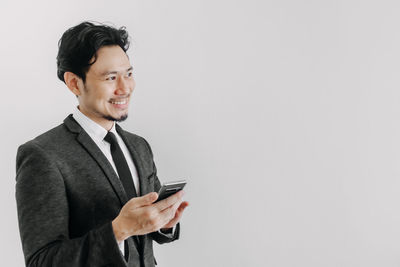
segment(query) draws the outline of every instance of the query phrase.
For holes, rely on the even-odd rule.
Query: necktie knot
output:
[[[118,144],[118,142],[115,135],[111,132],[109,131],[105,137],[104,140],[110,144],[110,145],[117,144]]]

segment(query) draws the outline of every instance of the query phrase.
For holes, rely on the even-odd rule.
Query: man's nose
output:
[[[119,95],[129,94],[132,89],[132,83],[129,81],[124,77],[119,77],[117,83],[116,94]]]

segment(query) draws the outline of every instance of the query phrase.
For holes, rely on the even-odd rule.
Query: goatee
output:
[[[122,115],[120,118],[116,118],[108,115],[105,115],[102,117],[108,120],[117,122],[121,122],[127,119],[128,115],[129,114],[124,114],[126,115]]]

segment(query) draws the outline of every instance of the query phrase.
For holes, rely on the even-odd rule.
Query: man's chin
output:
[[[102,117],[110,121],[120,122],[124,121],[128,118],[128,114],[126,114],[121,116],[119,117],[120,118],[107,115],[105,115]]]

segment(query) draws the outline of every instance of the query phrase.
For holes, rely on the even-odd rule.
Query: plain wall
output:
[[[0,72],[2,137],[0,195],[1,210],[0,245],[2,266],[23,266],[24,262],[18,230],[15,199],[15,156],[18,145],[59,124],[77,105],[76,99],[56,77],[57,42],[66,29],[84,20],[92,20],[126,26],[134,41],[129,53],[135,67],[137,85],[130,110],[130,118],[121,126],[144,137],[152,144],[160,180],[167,181],[183,178],[188,180],[186,198],[191,204],[183,217],[181,239],[173,244],[160,246],[155,244],[155,252],[160,266],[187,266],[200,267],[234,266],[309,267],[400,266],[399,246],[400,234],[400,33],[400,3],[396,1],[347,0],[343,1],[290,0],[270,1],[221,1],[148,0],[144,1],[2,1],[0,12]]]

